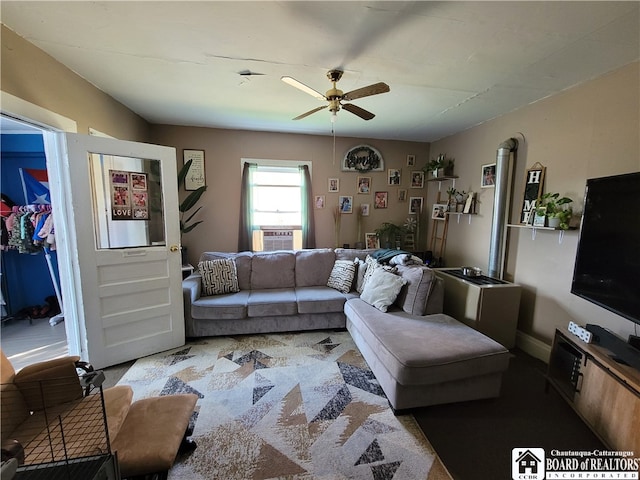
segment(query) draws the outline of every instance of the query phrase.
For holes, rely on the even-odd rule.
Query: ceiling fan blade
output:
[[[320,100],[326,100],[325,95],[324,95],[308,86],[291,77],[287,76],[281,76],[281,80],[286,83]]]
[[[342,104],[342,108],[360,117],[365,120],[369,120],[375,117],[374,114],[362,108],[352,104]]]
[[[318,107],[314,109],[300,115],[292,119],[294,120],[298,120],[306,117],[316,112],[326,108],[329,106],[327,105],[323,105],[325,106]]]
[[[349,101],[359,98],[389,92],[390,90],[389,86],[383,82],[378,83],[374,84],[364,87],[348,92],[343,95],[343,99]]]

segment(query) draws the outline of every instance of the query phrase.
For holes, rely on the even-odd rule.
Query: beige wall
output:
[[[121,139],[153,142],[177,147],[179,165],[184,148],[205,149],[208,190],[203,198],[203,224],[184,238],[193,263],[204,250],[235,250],[237,245],[240,167],[241,157],[313,161],[313,194],[326,196],[326,208],[315,212],[318,247],[335,245],[332,207],[338,204],[338,195],[353,195],[355,208],[364,202],[373,205],[373,195],[356,195],[356,173],[339,171],[341,159],[349,148],[361,143],[368,143],[380,150],[385,160],[385,168],[402,168],[402,188],[407,188],[409,197],[427,194],[420,248],[426,248],[429,233],[424,227],[438,187],[438,183],[427,183],[424,190],[410,190],[406,155],[415,155],[418,169],[439,152],[455,158],[456,188],[479,192],[479,214],[472,217],[470,225],[466,218],[450,222],[446,256],[448,265],[476,265],[487,269],[493,195],[493,189],[480,189],[481,164],[494,163],[497,146],[508,137],[525,135],[517,153],[514,195],[516,204],[521,201],[525,168],[539,162],[547,167],[545,189],[573,197],[578,211],[581,207],[586,178],[640,170],[640,133],[639,64],[635,63],[605,76],[433,144],[341,138],[336,139],[336,160],[333,164],[333,137],[280,134],[168,126],[149,126],[144,120],[2,25],[1,90],[77,121],[79,133],[87,133],[89,126]],[[506,275],[524,288],[519,325],[520,331],[550,344],[555,325],[566,325],[570,319],[582,323],[599,323],[624,337],[632,331],[632,323],[570,294],[569,290],[578,235],[577,231],[569,231],[560,245],[557,233],[539,232],[533,242],[530,232],[511,228]],[[396,202],[397,188],[386,185],[386,173],[372,173],[374,190],[389,191],[390,209],[372,210],[370,217],[363,219],[362,233],[372,231],[385,221],[403,223],[407,217],[408,204]],[[343,216],[339,244],[357,242],[357,214]],[[338,177],[341,181],[340,193],[327,193],[328,177]]]
[[[525,141],[519,145],[515,166],[514,207],[510,222],[517,223],[517,210],[522,199],[525,169],[538,162],[546,167],[545,192],[558,192],[574,199],[574,210],[582,211],[585,182],[587,178],[640,171],[640,105],[639,90],[640,80],[639,63],[634,63],[602,77],[471,129],[433,143],[430,154],[446,153],[456,159],[457,188],[479,192],[479,215],[472,217],[470,226],[466,218],[450,222],[446,254],[448,265],[476,265],[487,269],[494,190],[480,188],[480,173],[482,164],[495,162],[497,146],[505,140],[523,133]],[[578,230],[567,232],[560,245],[558,233],[539,231],[532,241],[532,231],[510,228],[506,277],[522,285],[523,293],[519,322],[520,331],[550,344],[556,324],[566,326],[571,319],[580,324],[595,323],[611,329],[625,338],[633,329],[633,323],[577,297],[569,293],[578,238]],[[429,188],[429,204],[434,202],[436,188]],[[603,245],[603,255],[616,245]],[[630,221],[637,221],[637,213],[630,212]]]
[[[175,147],[178,153],[178,164],[182,164],[182,149],[201,149],[205,151],[206,178],[208,189],[201,201],[203,208],[197,217],[206,221],[184,237],[183,242],[188,248],[190,261],[195,263],[202,251],[235,251],[237,247],[240,197],[241,158],[312,161],[312,182],[314,195],[325,195],[325,209],[314,209],[316,225],[316,241],[318,247],[335,247],[333,207],[337,206],[339,195],[353,195],[354,213],[342,215],[339,244],[348,243],[352,246],[364,238],[357,238],[357,209],[360,204],[367,203],[371,205],[369,217],[363,217],[361,237],[379,227],[382,222],[388,221],[403,224],[408,216],[408,202],[398,203],[397,194],[398,188],[405,188],[410,196],[424,196],[426,189],[409,189],[409,171],[418,170],[427,162],[429,145],[424,143],[346,138],[336,138],[335,163],[333,157],[333,138],[329,136],[300,135],[174,126],[152,126],[152,142]],[[380,151],[385,165],[385,172],[370,172],[364,175],[372,177],[372,191],[387,191],[389,196],[389,209],[373,209],[373,195],[356,194],[357,172],[341,172],[341,162],[347,150],[362,143],[371,145]],[[388,168],[401,169],[401,187],[387,185],[387,172]],[[328,178],[340,178],[340,192],[328,193]],[[406,167],[407,155],[416,155],[416,168]]]
[[[2,25],[1,30],[1,67],[0,86],[3,91],[76,121],[79,133],[89,134],[89,127],[123,140],[148,141],[148,123],[143,119],[112,98],[101,91],[47,54]]]

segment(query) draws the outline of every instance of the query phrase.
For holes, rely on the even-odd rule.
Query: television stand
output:
[[[640,376],[640,370],[626,364],[626,358],[620,358],[621,363],[612,358],[620,356],[603,345],[586,344],[570,333],[566,328],[556,329],[546,378],[547,386],[551,384],[609,449],[615,450],[640,452]],[[600,341],[607,336],[603,335]]]
[[[597,325],[591,324],[587,324],[586,329],[591,332],[593,336],[592,340],[594,344],[602,347],[608,350],[612,353],[612,359],[619,363],[631,366],[640,371],[640,351],[635,348],[609,331]]]

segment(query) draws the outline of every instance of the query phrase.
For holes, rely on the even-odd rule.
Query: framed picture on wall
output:
[[[358,176],[357,179],[357,193],[360,194],[370,194],[371,192],[371,177],[365,176]]]
[[[190,191],[196,190],[201,187],[206,185],[205,172],[205,154],[204,150],[183,149],[183,163],[185,164],[190,161],[192,162],[184,179],[185,190]]]
[[[412,171],[411,174],[411,188],[423,188],[424,186],[424,172],[422,171]]]
[[[314,199],[314,204],[316,209],[321,209],[325,207],[325,196],[323,195],[316,195]]]
[[[526,170],[525,181],[521,211],[520,223],[525,224],[530,223],[530,219],[534,211],[539,198],[542,195],[544,183],[546,167],[545,167],[537,161],[534,165]]]
[[[399,202],[406,202],[407,200],[407,190],[405,189],[399,189],[398,192],[398,197],[397,197]]]
[[[411,167],[415,166],[415,155],[407,155],[407,166]]]
[[[361,204],[360,207],[361,216],[369,216],[370,212],[370,204]]]
[[[328,191],[331,192],[339,192],[339,179],[337,178],[329,178],[328,181]]]
[[[340,196],[339,198],[339,202],[340,212],[344,214],[351,214],[353,211],[353,197],[351,196]]]
[[[423,201],[423,197],[410,197],[409,204],[409,214],[418,214],[422,212]]]
[[[446,219],[446,213],[447,205],[445,204],[435,204],[433,205],[432,214],[432,219],[442,221]]]
[[[388,185],[400,185],[401,181],[400,170],[396,169],[388,169]]]
[[[488,164],[482,165],[481,178],[481,188],[491,188],[495,187],[496,163],[491,163],[493,164]]]
[[[374,201],[374,208],[379,209],[383,209],[387,208],[388,204],[388,192],[384,192],[378,191],[380,192],[375,192]]]
[[[376,233],[365,233],[365,244],[366,248],[371,249],[375,249],[380,248],[379,240]]]

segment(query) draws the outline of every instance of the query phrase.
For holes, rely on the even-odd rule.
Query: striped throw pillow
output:
[[[204,294],[208,296],[229,293],[235,293],[239,291],[238,279],[236,265],[234,260],[229,258],[224,259],[208,260],[199,262],[198,268],[202,278],[202,285]]]
[[[335,289],[343,293],[348,293],[351,289],[352,284],[356,269],[355,262],[348,260],[336,260],[333,267],[327,283],[327,286]]]

